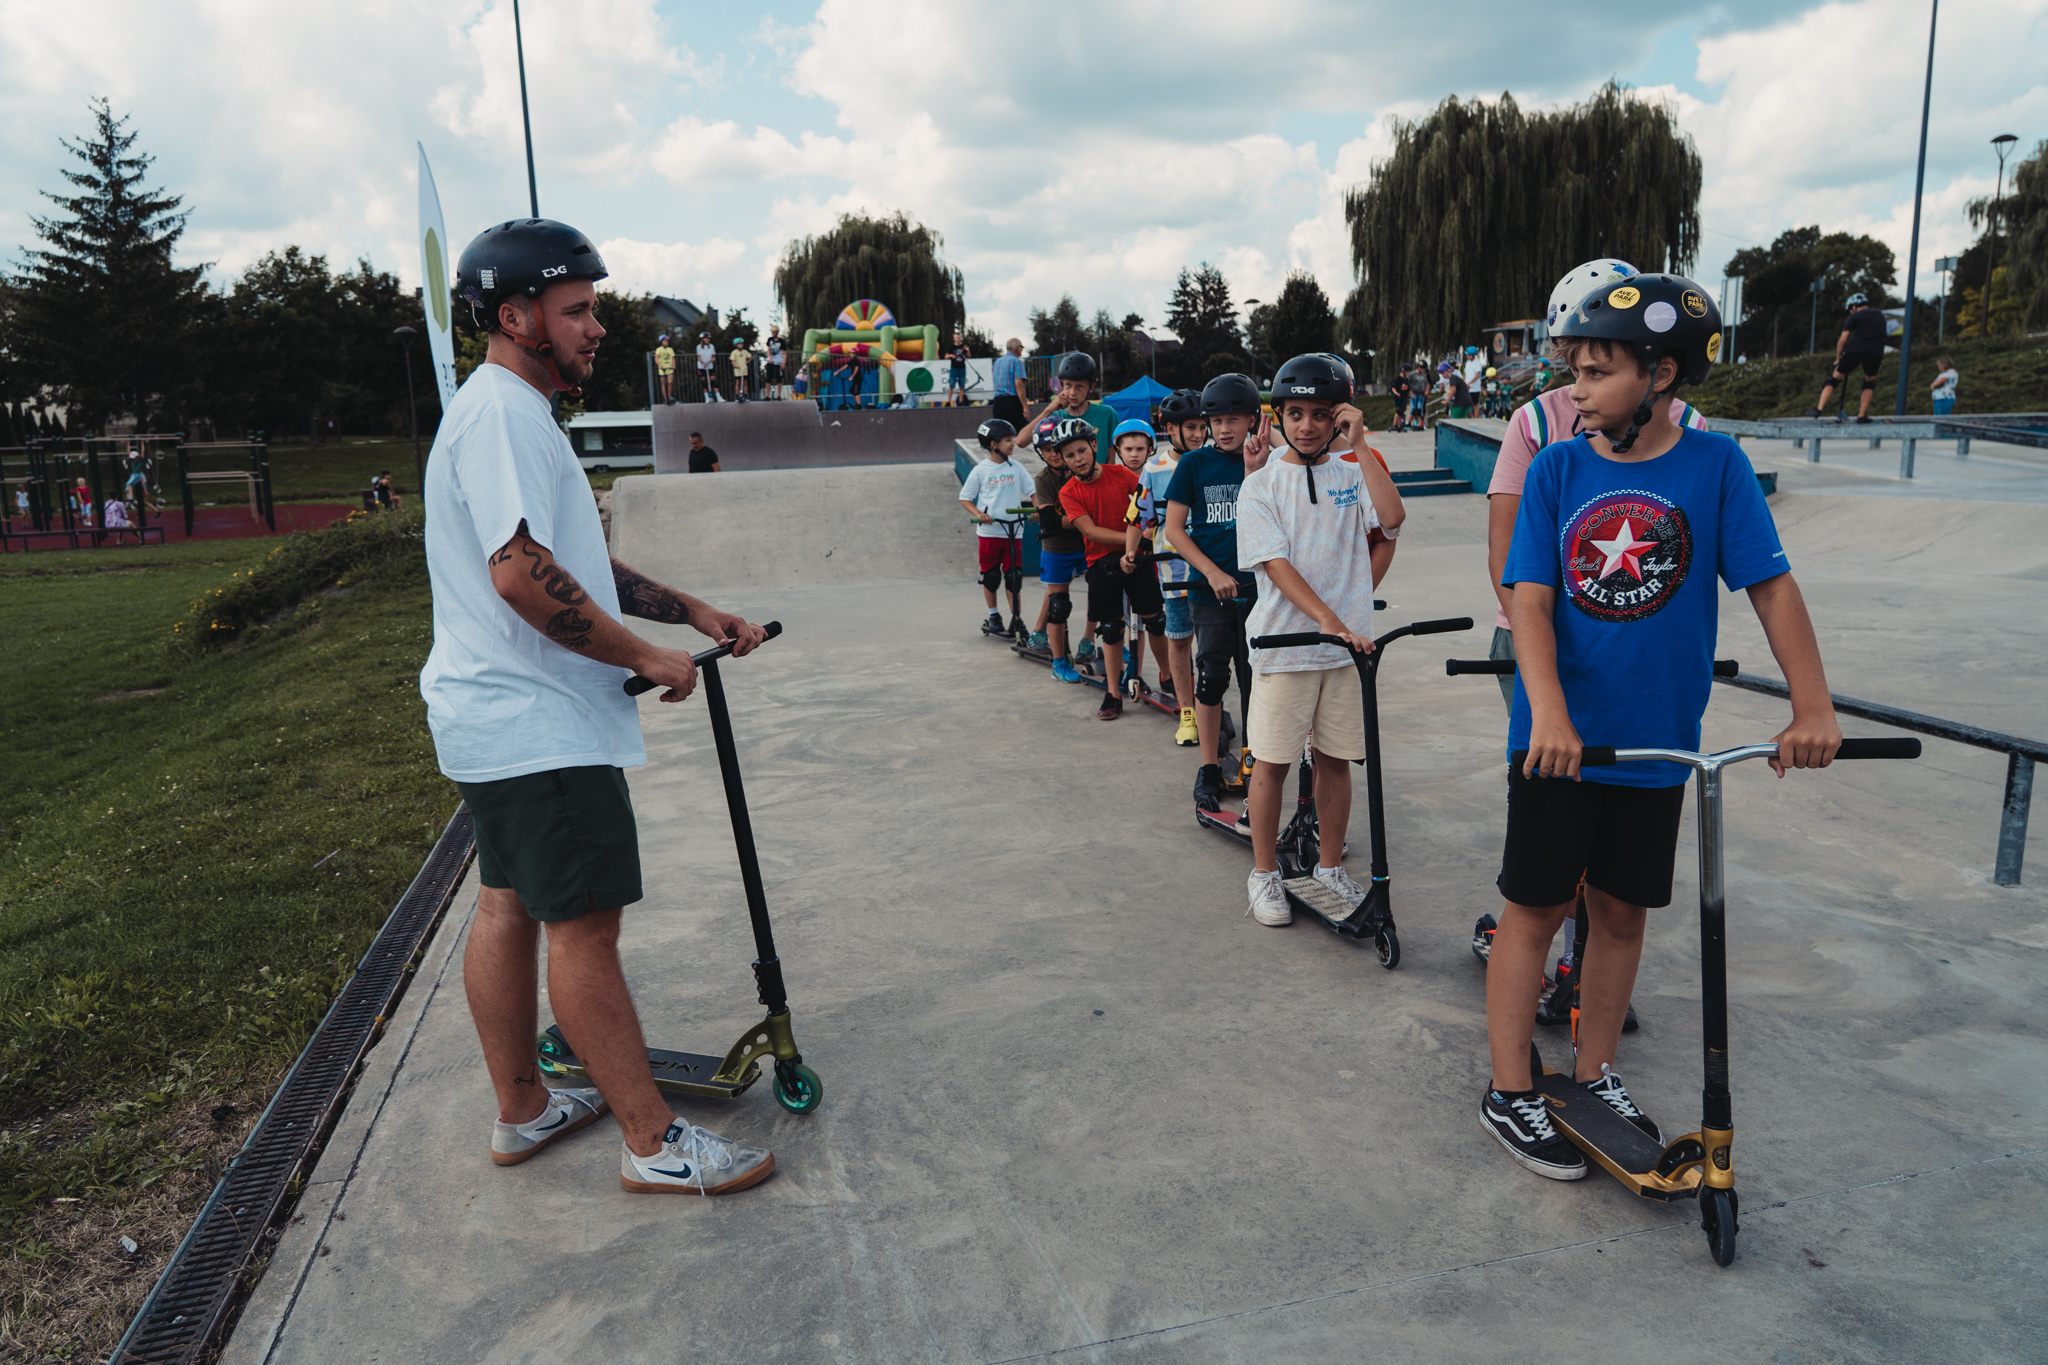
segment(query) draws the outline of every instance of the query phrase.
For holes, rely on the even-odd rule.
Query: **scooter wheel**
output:
[[[1398,966],[1401,954],[1397,932],[1390,926],[1384,926],[1376,933],[1374,942],[1378,959],[1383,968],[1391,970]]]
[[[559,1060],[561,1049],[554,1036],[546,1032],[538,1034],[537,1045],[538,1066],[543,1074],[556,1077],[566,1077],[571,1074],[566,1065]]]
[[[1494,932],[1497,928],[1496,918],[1489,913],[1478,918],[1474,928],[1471,946],[1475,957],[1483,963],[1488,962]]]
[[[816,1109],[822,1100],[822,1083],[816,1072],[806,1065],[777,1062],[771,1084],[771,1091],[776,1102],[791,1114],[807,1114]]]
[[[1739,1201],[1733,1189],[1705,1188],[1700,1191],[1701,1225],[1707,1236],[1712,1256],[1718,1265],[1726,1268],[1735,1260]]]

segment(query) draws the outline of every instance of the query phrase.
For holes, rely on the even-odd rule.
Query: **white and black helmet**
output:
[[[1616,258],[1599,258],[1575,267],[1558,281],[1550,296],[1545,315],[1546,328],[1554,332],[1568,312],[1596,287],[1606,284],[1617,284],[1639,273],[1634,265]]]

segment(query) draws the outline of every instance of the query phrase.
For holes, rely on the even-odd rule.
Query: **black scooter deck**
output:
[[[721,1057],[653,1048],[647,1048],[648,1063],[657,1087],[668,1092],[718,1098],[736,1098],[748,1090],[761,1074],[758,1064],[750,1061],[738,1082],[726,1083],[713,1081],[725,1061]],[[550,1025],[543,1036],[540,1066],[544,1073],[552,1077],[587,1079],[587,1072],[557,1025]]]
[[[1373,939],[1375,931],[1367,905],[1353,906],[1313,875],[1284,879],[1282,886],[1292,907],[1299,913],[1313,917],[1344,938],[1369,942]]]
[[[1706,1155],[1697,1135],[1687,1135],[1663,1148],[1605,1104],[1589,1094],[1568,1075],[1542,1066],[1534,1077],[1535,1088],[1549,1099],[1552,1122],[1586,1155],[1640,1196],[1665,1203],[1695,1197],[1703,1174],[1698,1162]],[[1660,1165],[1673,1172],[1668,1176],[1659,1173]]]

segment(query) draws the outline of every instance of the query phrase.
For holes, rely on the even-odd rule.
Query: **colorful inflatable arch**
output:
[[[812,368],[812,391],[822,399],[829,395],[888,403],[894,395],[894,362],[936,360],[939,355],[939,327],[931,324],[913,327],[899,326],[889,308],[874,299],[855,300],[840,312],[832,328],[813,328],[806,331],[799,354],[801,362]]]

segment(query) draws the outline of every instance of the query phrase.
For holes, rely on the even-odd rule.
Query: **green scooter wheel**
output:
[[[822,1100],[822,1083],[816,1072],[806,1065],[777,1063],[771,1083],[773,1097],[779,1105],[792,1114],[807,1114],[816,1109]]]

